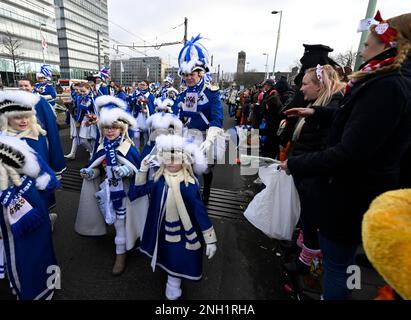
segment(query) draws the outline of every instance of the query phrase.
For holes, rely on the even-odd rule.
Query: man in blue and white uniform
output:
[[[221,141],[223,134],[223,115],[224,115],[219,88],[211,85],[207,80],[206,73],[209,72],[209,56],[206,48],[198,42],[201,38],[199,35],[186,43],[180,52],[178,57],[179,65],[179,74],[183,80],[183,84],[188,88],[177,97],[176,102],[173,107],[173,112],[178,115],[183,121],[188,129],[195,129],[201,131],[205,137],[200,149],[207,154],[217,151],[217,157],[213,156],[212,158],[220,158],[219,152],[223,154],[225,150],[215,150],[214,147],[218,145],[217,141]],[[209,199],[213,174],[210,165],[208,171],[203,174],[203,201],[207,203]]]

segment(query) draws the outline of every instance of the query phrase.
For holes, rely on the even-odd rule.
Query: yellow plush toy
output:
[[[400,296],[405,299],[411,299],[411,189],[399,189],[401,190],[390,191],[378,196],[371,204],[369,209],[364,216],[362,227],[362,231],[363,245],[367,256],[375,268],[383,277],[388,284],[393,287]]]

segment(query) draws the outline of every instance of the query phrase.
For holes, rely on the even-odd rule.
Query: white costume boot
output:
[[[166,298],[169,300],[176,300],[181,297],[182,293],[181,286],[182,279],[178,278],[168,275],[168,278],[166,288]]]

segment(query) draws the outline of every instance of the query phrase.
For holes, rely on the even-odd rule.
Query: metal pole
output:
[[[266,55],[266,59],[265,70],[265,78],[268,79],[269,77],[268,64],[268,60],[269,54],[267,53],[262,54],[265,55]]]
[[[97,30],[97,42],[98,58],[98,71],[99,71],[101,67],[101,63],[100,48],[100,30]]]
[[[365,41],[369,33],[368,29],[367,31],[362,32],[362,33],[358,49],[355,63],[354,70],[358,70],[358,69],[362,62],[362,58],[361,58],[359,53],[363,50],[364,44]],[[370,18],[374,16],[375,11],[377,3],[377,0],[369,0],[366,14],[365,18]]]
[[[123,82],[123,78],[122,65],[122,61],[120,56],[120,83],[122,86]]]
[[[44,25],[45,24],[41,24],[40,27],[40,35],[42,46],[42,52],[43,64],[45,64],[45,58],[43,44],[42,32],[42,28]]]
[[[184,44],[188,43],[187,42],[187,36],[188,24],[188,20],[185,16],[184,23]]]
[[[273,71],[273,79],[275,76],[275,71],[277,55],[278,48],[279,44],[280,34],[281,25],[282,17],[282,10],[278,11],[273,11],[272,14],[280,13],[280,17],[278,31],[276,46],[275,55],[274,54]]]

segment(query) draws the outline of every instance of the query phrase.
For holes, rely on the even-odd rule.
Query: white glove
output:
[[[117,166],[114,171],[115,171],[116,175],[121,178],[126,177],[130,175],[132,171],[129,167],[125,165],[120,165],[122,166]]]
[[[214,256],[217,250],[217,247],[215,243],[211,243],[213,244],[207,244],[206,247],[206,257],[207,255],[208,259],[210,259]]]
[[[200,147],[200,151],[203,152],[204,152],[208,151],[213,144],[213,142],[210,142],[212,141],[206,139],[205,141],[201,143]]]
[[[151,158],[152,156],[151,155],[147,155],[141,162],[140,166],[140,170],[139,171],[143,172],[147,172],[149,169]]]
[[[202,144],[201,143],[200,150],[204,151],[209,149],[215,141],[217,137],[217,136],[222,135],[223,131],[224,130],[218,127],[212,126],[208,128],[206,139]]]
[[[87,180],[93,179],[94,175],[94,170],[90,168],[83,168],[80,170],[80,174],[82,178],[84,178],[89,179]]]

